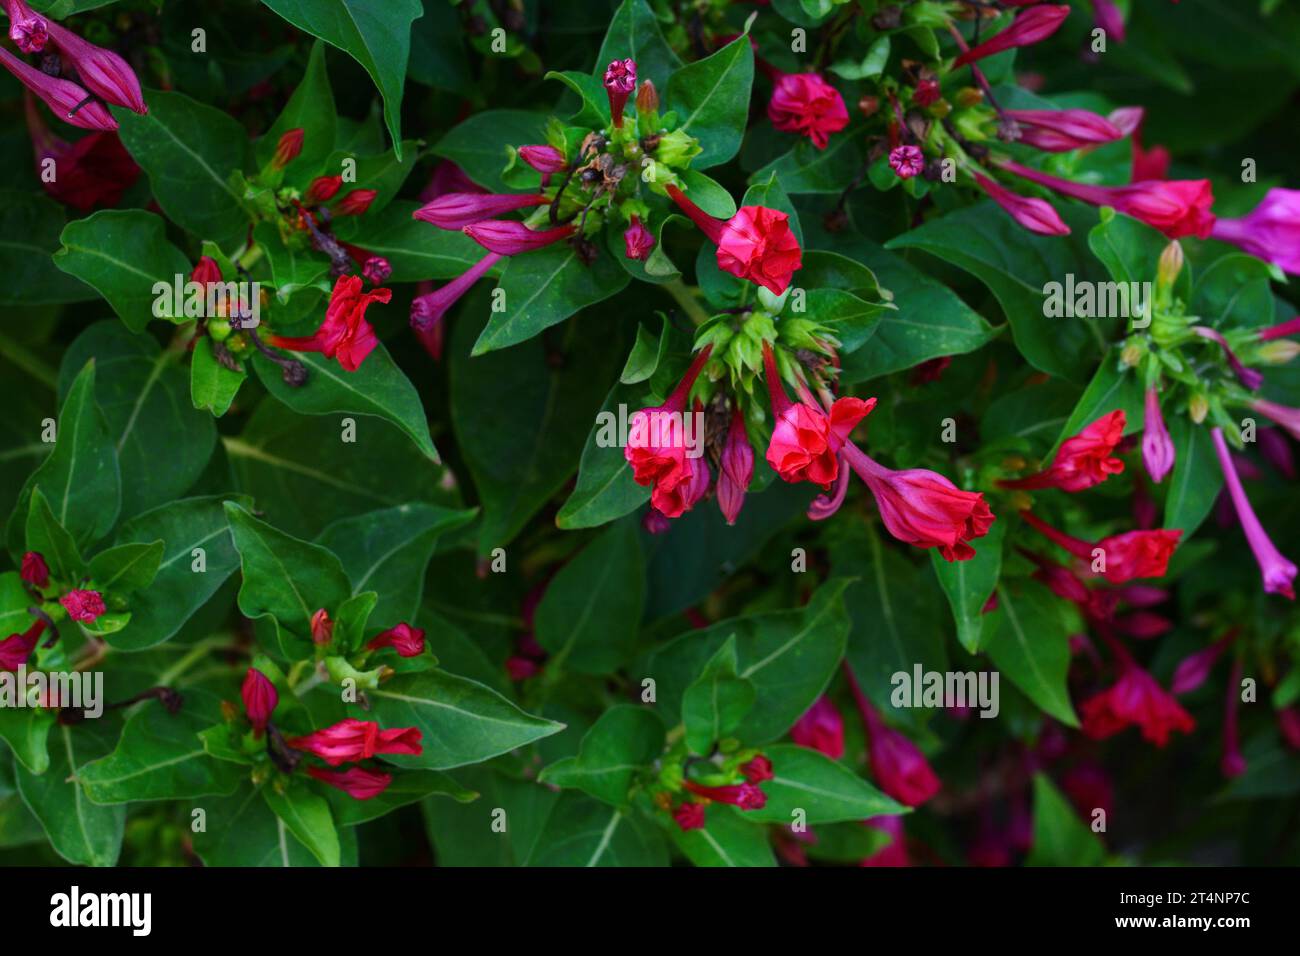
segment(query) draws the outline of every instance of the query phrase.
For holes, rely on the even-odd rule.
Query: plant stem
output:
[[[682,282],[680,278],[675,278],[660,286],[672,296],[686,315],[698,326],[708,320],[709,314],[695,298],[693,290]]]

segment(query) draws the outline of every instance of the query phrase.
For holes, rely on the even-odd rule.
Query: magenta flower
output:
[[[1236,219],[1218,219],[1214,226],[1211,237],[1236,245],[1248,253],[1271,263],[1291,274],[1300,274],[1300,190],[1273,188],[1268,191],[1264,198],[1247,216]]]
[[[65,61],[74,67],[85,86],[109,104],[125,107],[140,114],[148,112],[137,76],[124,59],[115,53],[92,44],[51,20],[48,24],[50,38],[59,49]]]
[[[1195,334],[1219,345],[1229,365],[1240,382],[1244,387],[1253,391],[1257,390],[1262,386],[1264,379],[1261,373],[1244,365],[1229,345],[1225,337],[1215,329],[1200,325],[1191,326],[1191,331]]]
[[[485,256],[465,272],[438,289],[413,299],[410,312],[410,325],[418,331],[428,331],[440,323],[445,312],[461,298],[469,288],[489,271],[502,257],[499,253],[492,252]]]
[[[406,622],[402,622],[378,635],[367,643],[367,647],[372,650],[391,647],[402,657],[407,658],[421,656],[425,647],[425,631]]]
[[[1070,230],[1049,202],[1040,198],[1032,198],[1020,196],[981,174],[975,172],[974,177],[978,185],[1005,211],[1020,225],[1031,232],[1043,235],[1068,235]]]
[[[518,209],[546,204],[550,201],[543,195],[535,194],[447,193],[422,206],[412,213],[413,218],[430,223],[442,229],[459,230],[466,226],[478,223]]]
[[[729,525],[734,525],[743,505],[745,494],[752,478],[755,455],[747,436],[742,411],[735,407],[721,455],[720,467],[716,487],[716,494],[720,510]]]
[[[1163,420],[1158,391],[1155,387],[1147,388],[1145,399],[1144,435],[1142,441],[1142,451],[1145,468],[1154,482],[1160,483],[1173,467],[1175,462],[1176,451]]]
[[[1238,631],[1235,627],[1217,641],[1183,659],[1176,667],[1171,682],[1171,691],[1176,694],[1190,693],[1200,687],[1208,677],[1214,665],[1237,636]]]
[[[1014,120],[1020,128],[1020,142],[1048,152],[1063,152],[1108,143],[1122,138],[1124,134],[1106,118],[1083,109],[1064,109],[1060,110],[1007,110],[1004,115]]]
[[[844,725],[842,716],[829,697],[823,694],[799,719],[791,729],[790,734],[792,740],[800,746],[820,752],[832,759],[838,760],[844,753]]]
[[[1295,462],[1290,444],[1279,428],[1266,428],[1258,431],[1257,440],[1261,454],[1274,469],[1289,480],[1296,480],[1297,474]]]
[[[29,551],[22,556],[20,567],[20,577],[22,581],[39,589],[42,589],[49,585],[50,575],[49,567],[40,552]]]
[[[952,64],[955,68],[1010,49],[1036,44],[1053,35],[1070,13],[1068,5],[1051,5],[1043,4],[1018,14],[1009,27],[982,43],[961,53]]]
[[[249,667],[241,687],[241,696],[247,717],[252,725],[255,737],[261,737],[278,704],[278,693],[273,683],[256,668]]]
[[[60,597],[60,602],[72,620],[82,623],[92,623],[105,613],[106,607],[102,597],[99,592],[91,590],[75,589]]]
[[[613,60],[605,71],[603,84],[607,92],[613,126],[621,129],[624,108],[629,97],[636,88],[637,73],[635,62],[631,59]]]
[[[899,178],[908,179],[920,174],[924,168],[924,156],[922,150],[914,145],[901,145],[892,149],[889,154],[888,161],[890,166]]]
[[[117,122],[103,105],[93,99],[88,91],[76,83],[47,75],[15,57],[5,49],[0,48],[0,63],[31,91],[43,100],[58,117],[71,125],[87,129],[109,131],[118,129]]]
[[[629,227],[624,231],[625,252],[627,259],[643,261],[648,258],[656,243],[654,236],[642,223],[638,216],[632,214]]]
[[[0,672],[13,672],[26,662],[35,648],[46,627],[45,621],[38,619],[31,624],[25,632],[15,633],[0,641]]]
[[[499,255],[512,256],[540,249],[573,235],[576,231],[576,226],[569,224],[546,230],[532,230],[522,223],[511,220],[497,220],[493,219],[474,223],[463,227],[462,231],[486,249]]]
[[[777,130],[805,136],[819,149],[827,148],[830,134],[844,129],[849,124],[849,115],[843,99],[839,92],[815,72],[794,74],[782,74],[776,79],[774,91],[767,109],[768,116]]]
[[[705,808],[704,804],[689,801],[681,803],[672,813],[673,819],[683,832],[695,829],[703,829],[706,824]]]
[[[1300,315],[1292,319],[1258,330],[1257,339],[1261,341],[1268,341],[1293,335],[1300,334]]]
[[[1234,465],[1221,428],[1215,427],[1212,431],[1212,436],[1226,484],[1244,533],[1260,568],[1265,592],[1284,595],[1291,600],[1295,600],[1294,581],[1297,574],[1297,566],[1280,553],[1273,544],[1258,519],[1245,493]]]
[[[766,804],[766,796],[758,785],[748,782],[740,784],[710,787],[701,785],[687,780],[683,785],[688,792],[712,801],[733,805],[742,810],[751,810],[762,809]]]
[[[1112,0],[1092,0],[1094,19],[1095,25],[1103,30],[1118,43],[1124,43],[1126,39],[1125,25],[1122,14]]]
[[[1296,440],[1300,441],[1300,409],[1286,406],[1262,399],[1256,399],[1249,404],[1251,408],[1269,418],[1290,434]]]
[[[564,156],[554,147],[547,145],[526,145],[518,148],[517,153],[530,167],[544,174],[549,174],[563,171],[566,167]]]
[[[23,53],[39,53],[45,48],[48,38],[47,20],[37,14],[22,0],[3,0],[3,5],[10,20],[9,37]]]
[[[339,789],[358,800],[370,799],[382,793],[392,782],[392,775],[382,772],[354,766],[342,771],[333,771],[309,765],[306,772],[316,780]]]
[[[844,670],[854,696],[868,735],[868,754],[873,776],[882,790],[895,799],[909,806],[918,806],[932,798],[941,787],[941,783],[918,748],[902,734],[887,727],[879,713],[866,697],[849,665],[845,661]]]

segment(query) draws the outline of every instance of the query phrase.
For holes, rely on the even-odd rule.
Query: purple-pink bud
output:
[[[987,177],[976,173],[975,178],[978,185],[988,195],[1022,227],[1032,232],[1043,235],[1068,235],[1070,230],[1049,202],[1039,198],[1023,197],[1009,190]]]
[[[139,114],[146,114],[148,109],[143,97],[138,79],[124,59],[115,53],[90,43],[55,22],[49,22],[48,27],[51,39],[60,50],[65,60],[75,68],[83,84],[94,93],[110,104],[125,107]]]
[[[381,256],[371,256],[364,261],[362,272],[363,276],[374,285],[381,285],[388,279],[392,272],[391,264],[387,259]]]
[[[1044,4],[1026,10],[1018,15],[1009,27],[977,46],[967,50],[957,57],[953,64],[955,68],[1009,49],[1035,44],[1051,36],[1071,12],[1069,5],[1048,5]]]
[[[1271,541],[1258,519],[1245,493],[1229,452],[1222,430],[1216,427],[1210,431],[1229,493],[1244,533],[1260,568],[1264,590],[1269,593],[1281,594],[1290,599],[1295,600],[1294,581],[1297,574],[1297,566],[1278,551]]]
[[[428,222],[442,229],[457,230],[518,209],[546,204],[549,200],[544,195],[536,194],[447,193],[419,208],[412,214],[415,219]]]
[[[568,237],[576,231],[576,226],[570,223],[548,230],[532,230],[520,222],[509,220],[486,220],[462,227],[463,231],[487,250],[503,255],[515,255],[539,249]]]
[[[444,314],[475,282],[489,271],[503,257],[496,253],[489,253],[464,273],[438,289],[416,297],[412,302],[410,314],[410,324],[418,332],[424,333],[434,329]]]
[[[719,507],[728,525],[734,525],[743,505],[746,492],[752,478],[755,456],[746,432],[743,416],[738,406],[733,413],[721,457],[716,493]]]
[[[1176,451],[1163,420],[1158,390],[1152,387],[1147,389],[1145,399],[1145,417],[1142,447],[1143,459],[1146,470],[1155,483],[1160,483],[1173,467],[1175,462]]]
[[[255,737],[261,737],[278,703],[278,693],[273,683],[256,668],[249,667],[241,687],[241,695],[246,715],[253,727]]]
[[[1005,115],[1015,121],[1020,128],[1020,142],[1044,151],[1061,152],[1108,143],[1122,138],[1124,134],[1106,118],[1083,109],[1064,109],[1060,110],[1006,110]]]
[[[553,147],[548,145],[525,145],[518,148],[519,156],[532,168],[545,174],[560,172],[566,168],[566,164],[563,154]]]
[[[0,63],[31,91],[44,101],[59,118],[72,125],[87,129],[110,131],[118,129],[117,122],[103,105],[94,99],[88,91],[74,82],[47,75],[15,57],[5,49],[0,48]]]

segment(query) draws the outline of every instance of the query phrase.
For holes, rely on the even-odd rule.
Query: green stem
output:
[[[695,298],[693,290],[682,282],[680,278],[675,278],[661,285],[675,300],[688,317],[697,325],[703,324],[710,317],[708,313]]]

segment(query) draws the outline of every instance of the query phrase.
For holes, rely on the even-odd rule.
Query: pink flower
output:
[[[733,805],[742,810],[751,810],[762,809],[766,804],[766,796],[759,786],[748,782],[736,785],[714,786],[704,786],[687,780],[683,785],[688,792],[711,801]]]
[[[1006,110],[1005,115],[1015,121],[1020,129],[1020,142],[1047,152],[1063,152],[1108,143],[1122,138],[1124,134],[1106,118],[1082,109],[1063,109],[1059,110]]]
[[[604,75],[603,84],[607,92],[610,108],[612,123],[615,128],[621,128],[624,108],[629,97],[636,87],[637,73],[635,62],[631,59],[613,60],[608,66]]]
[[[60,602],[72,620],[83,623],[92,623],[100,616],[105,613],[106,609],[102,596],[96,591],[90,590],[74,589],[61,597]]]
[[[1155,387],[1147,388],[1145,399],[1144,433],[1142,443],[1143,462],[1153,482],[1160,483],[1173,467],[1175,462],[1176,450],[1165,425],[1162,415],[1158,391]]]
[[[362,277],[342,274],[336,281],[324,320],[313,336],[303,337],[268,336],[266,341],[277,347],[300,352],[319,352],[338,361],[342,368],[350,372],[355,372],[379,342],[365,315],[366,311],[373,302],[383,304],[390,301],[392,294],[390,289],[376,288],[364,293]]]
[[[1070,230],[1049,202],[1040,198],[1023,197],[1009,190],[985,176],[975,172],[974,177],[978,185],[1005,211],[1020,225],[1031,232],[1043,235],[1069,235]]]
[[[391,263],[385,258],[381,256],[369,256],[363,260],[362,276],[373,285],[379,285],[388,280],[392,273]]]
[[[1221,428],[1215,427],[1211,432],[1228,491],[1245,535],[1261,571],[1264,589],[1268,593],[1280,594],[1290,599],[1295,600],[1294,581],[1297,574],[1297,566],[1278,551],[1271,541],[1256,515],[1245,493],[1233,463]]]
[[[888,161],[891,168],[899,178],[908,179],[920,174],[924,169],[924,156],[922,151],[918,146],[905,144],[893,148],[889,154]]]
[[[1004,169],[1038,184],[1097,206],[1110,206],[1163,232],[1171,239],[1192,235],[1205,239],[1210,235],[1216,218],[1211,211],[1213,196],[1210,180],[1143,181],[1124,186],[1102,186],[1082,184],[1052,176],[1010,161],[1001,164]]]
[[[1118,43],[1124,43],[1126,39],[1125,26],[1122,14],[1112,0],[1092,0],[1094,23]]]
[[[9,37],[23,53],[39,53],[45,48],[48,37],[47,21],[36,13],[22,0],[3,0],[3,5],[10,21]]]
[[[885,793],[902,803],[913,807],[921,805],[933,797],[941,787],[941,783],[918,748],[902,734],[886,727],[878,716],[867,719],[869,737],[868,750],[873,777]]]
[[[1171,681],[1171,691],[1175,694],[1185,694],[1194,691],[1203,684],[1215,664],[1236,637],[1238,632],[1235,628],[1207,647],[1184,658],[1177,666]]]
[[[1292,319],[1258,330],[1257,337],[1258,341],[1268,341],[1293,335],[1300,334],[1300,315]]]
[[[453,305],[503,257],[497,253],[489,253],[464,273],[436,290],[418,296],[413,299],[410,312],[410,325],[419,332],[433,330],[440,324],[444,314]]]
[[[716,494],[720,510],[729,525],[734,525],[743,505],[745,494],[752,478],[754,463],[754,453],[747,436],[742,413],[738,405],[734,410],[721,455],[720,468],[716,485]]]
[[[530,167],[544,174],[549,174],[563,171],[567,165],[563,155],[554,147],[547,145],[526,145],[518,148],[519,155]]]
[[[348,718],[332,726],[304,736],[287,739],[287,745],[314,754],[331,766],[337,766],[345,762],[358,761],[382,754],[417,755],[422,754],[421,731],[414,727],[381,730],[376,722]]]
[[[842,716],[829,697],[822,695],[799,719],[792,728],[790,732],[791,739],[798,745],[817,751],[837,761],[844,753],[844,726]]]
[[[630,219],[630,226],[624,231],[625,253],[627,259],[644,261],[648,258],[656,243],[654,236],[642,223],[638,216],[632,215]]]
[[[430,223],[442,229],[456,230],[518,209],[547,204],[550,200],[539,194],[492,194],[471,192],[445,194],[422,206],[412,213],[413,218]]]
[[[1025,490],[1055,488],[1070,492],[1077,492],[1096,486],[1110,476],[1124,472],[1124,462],[1111,455],[1122,438],[1126,423],[1126,413],[1120,408],[1092,422],[1079,433],[1062,443],[1050,467],[1036,474],[1020,479],[998,481],[1000,487]]]
[[[774,779],[773,766],[769,758],[762,754],[758,754],[740,767],[742,773],[748,782],[755,784]]]
[[[704,828],[706,821],[704,804],[693,802],[682,802],[672,813],[673,819],[682,831]]]
[[[997,53],[1014,48],[1035,44],[1051,36],[1068,16],[1071,9],[1066,5],[1051,5],[1043,4],[1021,12],[1009,27],[982,43],[961,53],[954,62],[952,67],[956,68]]]
[[[377,635],[366,645],[371,651],[391,646],[401,657],[408,658],[418,656],[423,653],[425,645],[425,631],[403,622]]]
[[[1190,733],[1194,728],[1194,721],[1172,696],[1165,692],[1151,676],[1128,658],[1122,662],[1121,676],[1113,686],[1083,702],[1080,707],[1083,733],[1095,739],[1103,739],[1118,733],[1129,726],[1138,726],[1145,738],[1160,747],[1165,746],[1172,731]]]
[[[788,214],[761,206],[742,206],[731,219],[724,221],[708,215],[685,196],[677,186],[671,184],[666,187],[667,193],[717,247],[716,260],[721,270],[758,284],[779,296],[789,286],[792,276],[803,264],[799,242],[790,228]]]
[[[5,49],[0,48],[0,63],[24,85],[47,104],[57,117],[72,125],[93,130],[113,131],[118,128],[117,122],[103,105],[93,99],[87,90],[75,83],[45,74],[15,57]]]
[[[845,129],[850,119],[841,94],[817,73],[782,74],[777,81],[767,109],[768,115],[776,129],[805,136],[819,149],[827,148],[829,134]]]
[[[255,667],[249,667],[241,687],[241,695],[246,714],[253,728],[254,736],[260,738],[264,733],[266,726],[278,704],[278,693],[273,683]]]
[[[114,52],[95,46],[55,22],[51,21],[47,24],[50,38],[59,49],[65,61],[75,68],[82,84],[109,104],[125,107],[142,115],[148,112],[137,77],[125,60]]]
[[[566,224],[547,230],[532,230],[521,222],[510,220],[485,220],[463,227],[462,231],[488,250],[506,256],[512,256],[536,250],[573,235],[576,231],[574,224]]]
[[[28,551],[23,556],[20,567],[20,577],[22,581],[39,589],[43,589],[49,584],[50,574],[48,566],[40,552]]]
[[[1250,407],[1273,421],[1297,440],[1300,441],[1300,408],[1293,408],[1262,399],[1255,399],[1250,403]]]
[[[0,671],[15,671],[26,662],[35,648],[46,627],[45,621],[38,619],[31,624],[25,632],[15,633],[0,641]]]
[[[1213,226],[1212,237],[1238,246],[1252,255],[1270,262],[1289,273],[1300,274],[1300,190],[1274,188],[1269,190],[1261,202],[1247,216],[1237,219],[1218,219]]]
[[[684,416],[690,391],[711,354],[712,345],[701,350],[680,382],[662,405],[638,410],[629,418],[629,433],[623,455],[632,467],[634,480],[639,485],[653,487],[651,501],[654,508],[669,518],[676,518],[690,508],[707,489],[708,470],[701,456],[689,457],[687,443],[689,437],[702,449],[703,435],[687,436]]]
[[[1161,577],[1166,573],[1168,562],[1181,537],[1182,530],[1152,530],[1132,531],[1107,537],[1094,544],[1068,535],[1052,527],[1027,510],[1020,512],[1026,523],[1081,560],[1092,563],[1094,550],[1099,550],[1105,558],[1105,568],[1100,573],[1113,584],[1123,584],[1137,578]]]
[[[307,772],[312,778],[339,789],[358,800],[370,799],[382,793],[392,783],[392,775],[360,767],[352,767],[342,771],[333,771],[309,765]]]

